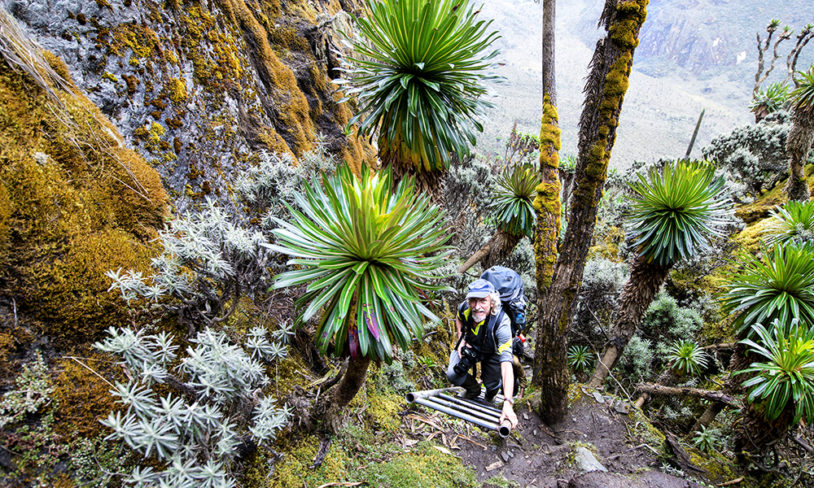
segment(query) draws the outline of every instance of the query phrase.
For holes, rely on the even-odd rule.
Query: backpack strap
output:
[[[488,324],[488,329],[487,331],[488,335],[492,337],[494,348],[496,354],[498,350],[498,346],[496,334],[498,327],[502,321],[505,314],[501,307],[501,311],[496,315],[492,317]]]

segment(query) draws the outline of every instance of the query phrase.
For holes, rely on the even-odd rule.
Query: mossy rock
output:
[[[770,212],[788,201],[788,195],[784,189],[788,180],[785,180],[778,183],[770,190],[764,193],[753,202],[749,204],[738,207],[735,211],[735,215],[748,224],[752,223],[769,216]],[[808,165],[805,169],[807,180],[810,190],[814,187],[814,165]]]
[[[60,84],[46,77],[43,85],[0,60],[0,171],[0,273],[0,287],[6,295],[15,297],[21,324],[51,338],[58,348],[93,340],[104,328],[125,324],[128,315],[125,304],[115,293],[107,291],[111,281],[103,273],[119,268],[147,270],[154,251],[149,243],[163,223],[168,201],[158,174],[136,153],[122,146],[122,138],[115,128],[69,79]],[[63,64],[52,55],[47,55],[55,72],[68,74]],[[33,65],[35,70],[47,67]]]

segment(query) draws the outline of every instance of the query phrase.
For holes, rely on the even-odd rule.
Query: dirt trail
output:
[[[473,426],[464,428],[469,432],[460,432],[461,428],[445,428],[440,437],[466,464],[475,468],[483,488],[492,488],[497,486],[485,481],[497,477],[516,482],[523,488],[594,487],[610,487],[617,486],[625,488],[656,487],[694,487],[699,485],[656,471],[661,464],[656,453],[660,445],[650,436],[649,440],[643,425],[632,420],[626,413],[629,407],[599,394],[584,393],[572,404],[567,419],[551,428],[544,426],[528,405],[518,406],[517,413],[521,424],[509,438],[504,439]],[[610,473],[590,473],[583,476],[574,460],[574,451],[580,446],[592,451],[596,458]],[[436,424],[448,426],[445,415],[414,405],[415,412],[430,413]],[[633,475],[628,478],[618,475]]]

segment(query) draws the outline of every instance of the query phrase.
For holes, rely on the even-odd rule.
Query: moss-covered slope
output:
[[[24,353],[33,341],[61,349],[91,340],[106,327],[126,323],[127,315],[123,301],[107,291],[110,283],[103,273],[116,268],[148,269],[152,252],[149,242],[162,225],[168,201],[159,176],[137,153],[125,147],[121,136],[115,128],[70,80],[60,82],[55,73],[67,76],[65,65],[50,53],[39,54],[31,44],[19,49],[28,50],[26,72],[6,56],[0,57],[0,310],[4,319],[0,328],[0,359],[10,360]],[[5,362],[0,369],[12,373]],[[40,75],[36,82],[32,74]]]
[[[342,131],[352,114],[330,83],[329,73],[336,75],[336,59],[330,48],[338,46],[337,29],[350,30],[348,10],[356,8],[355,1],[251,0],[182,1],[122,0],[56,3],[37,0],[18,4],[12,13],[29,27],[44,46],[66,60],[70,71],[79,85],[123,133],[129,144],[158,170],[173,198],[180,203],[210,195],[226,195],[229,177],[254,162],[259,151],[289,152],[297,156],[313,147],[321,133],[330,152],[350,161],[356,169],[375,158],[371,145]]]

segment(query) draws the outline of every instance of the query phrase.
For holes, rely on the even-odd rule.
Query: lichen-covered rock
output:
[[[0,341],[0,358],[25,353],[29,340],[61,349],[93,340],[104,327],[125,324],[128,317],[124,302],[108,290],[110,283],[103,273],[119,267],[146,270],[154,253],[149,243],[163,223],[169,201],[156,171],[134,152],[126,148],[118,131],[70,80],[59,80],[59,74],[68,75],[65,65],[50,53],[41,54],[36,46],[15,40],[19,56],[5,54],[0,57],[0,227],[0,308],[4,309],[0,335],[13,331],[15,342]],[[8,16],[0,16],[2,44],[9,47],[8,37],[15,27]]]
[[[337,47],[336,26],[349,26],[347,12],[358,6],[350,0],[224,0],[194,1],[118,0],[83,2],[77,0],[35,1],[5,0],[8,10],[31,30],[43,46],[66,60],[71,76],[122,132],[129,147],[133,147],[158,170],[179,208],[208,194],[227,196],[229,179],[255,160],[259,151],[288,152],[297,156],[314,147],[320,133],[325,139],[329,152],[350,161],[355,168],[376,158],[370,145],[342,130],[352,115],[347,104],[341,104],[328,75],[337,77],[330,47]]]

